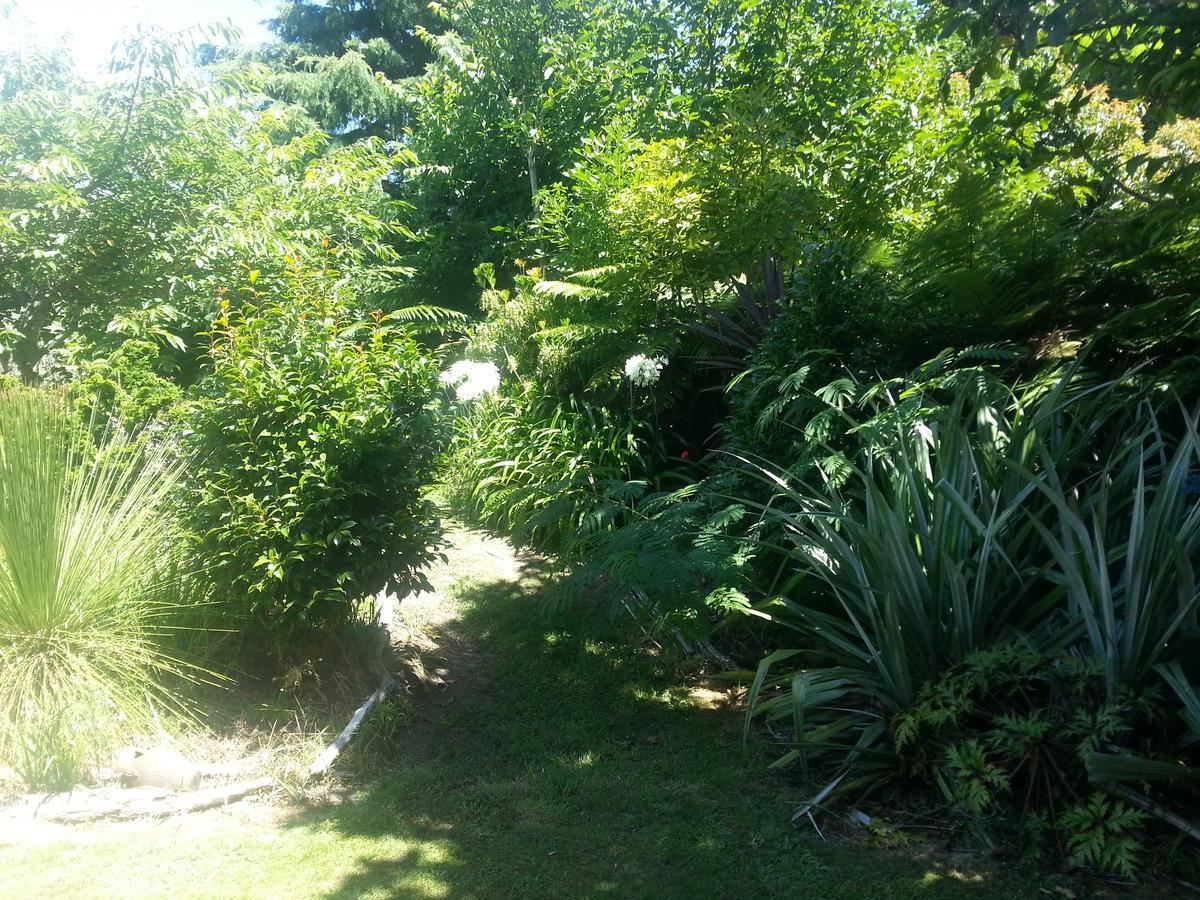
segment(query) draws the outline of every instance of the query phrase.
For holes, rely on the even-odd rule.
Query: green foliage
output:
[[[638,424],[573,397],[554,405],[530,392],[520,397],[483,398],[460,417],[443,469],[451,503],[472,520],[506,530],[547,549],[563,551],[577,547],[584,539],[622,519],[630,511],[633,501],[646,491]]]
[[[458,392],[443,478],[463,514],[573,558],[594,600],[696,636],[744,626],[765,655],[751,689],[752,714],[790,746],[782,761],[831,771],[828,793],[906,773],[938,786],[983,838],[1020,832],[1104,869],[1132,867],[1125,810],[1080,803],[1088,781],[1177,780],[1200,734],[1195,665],[1200,508],[1195,505],[1197,348],[1200,329],[1200,137],[1194,1],[1069,3],[776,0],[695,3],[467,0],[423,6],[410,0],[293,0],[272,23],[286,44],[257,54],[268,64],[221,61],[198,79],[182,74],[179,45],[142,33],[122,53],[112,83],[86,87],[50,56],[0,68],[0,365],[28,380],[74,375],[81,405],[125,422],[159,414],[197,380],[196,433],[204,474],[192,505],[221,590],[277,636],[346,619],[355,597],[417,570],[427,551],[416,500],[435,443],[431,365],[407,335],[465,332],[459,374],[492,361],[500,375]],[[216,317],[214,354],[202,361],[191,350]],[[446,312],[480,306],[480,323]]]
[[[72,386],[76,404],[81,410],[86,421],[106,422],[111,419],[128,428],[139,429],[176,411],[182,398],[182,392],[178,385],[158,374],[160,348],[149,341],[127,340],[107,357],[89,360],[83,364],[81,377]]]
[[[756,608],[756,614],[801,634],[820,666],[807,666],[795,674],[770,675],[773,664],[801,651],[771,654],[761,664],[751,693],[752,715],[794,722],[796,748],[787,756],[805,765],[831,755],[841,762],[856,762],[860,753],[883,741],[887,720],[913,704],[920,686],[974,651],[992,645],[1018,616],[1036,616],[1038,608],[1024,599],[1019,573],[1006,563],[996,537],[1017,514],[1024,497],[1007,495],[987,484],[984,466],[964,430],[951,424],[910,436],[897,429],[894,459],[872,459],[854,472],[846,489],[795,488],[781,478],[778,487],[786,506],[773,502],[771,515],[783,526],[784,553],[796,572],[784,585],[785,595]]]
[[[411,85],[412,121],[408,144],[420,162],[406,170],[402,196],[414,205],[413,229],[425,238],[414,250],[419,272],[414,288],[416,294],[459,309],[474,300],[470,270],[482,259],[507,267],[518,251],[523,223],[536,211],[538,191],[559,180],[581,138],[611,117],[653,115],[654,99],[669,102],[670,81],[661,77],[664,46],[670,38],[663,11],[655,5],[637,6],[617,2],[470,0],[434,7],[445,17],[440,29],[418,30],[428,41],[435,58],[423,77]]]
[[[493,525],[525,532],[535,506],[577,531],[578,487],[551,460],[587,459],[604,435],[565,429],[551,436],[517,419],[556,423],[580,402],[637,425],[644,448],[640,495],[613,505],[582,495],[605,512],[584,544],[581,597],[637,616],[644,625],[703,635],[749,623],[765,654],[751,688],[751,717],[786,744],[785,763],[844,791],[881,785],[902,772],[939,787],[979,839],[1068,845],[1061,812],[1089,790],[1086,756],[1102,745],[1137,748],[1152,760],[1190,736],[1192,674],[1181,669],[1195,635],[1193,505],[1184,483],[1197,462],[1189,417],[1120,378],[1110,385],[1065,364],[1082,353],[1100,374],[1142,363],[1188,398],[1194,382],[1198,291],[1191,169],[1199,158],[1192,120],[1162,126],[1153,114],[1100,87],[1071,85],[1047,58],[967,71],[968,46],[928,36],[904,4],[761,3],[678,10],[672,26],[692,44],[669,69],[680,94],[653,122],[632,107],[596,118],[552,182],[545,178],[521,249],[510,230],[487,246],[483,314],[468,346],[505,369],[501,395],[467,416],[451,466]],[[905,744],[899,730],[940,686],[1025,635],[1038,646],[1027,671],[954,686],[972,707],[994,709],[986,724],[941,707]],[[670,358],[662,383],[643,395],[625,391],[620,361],[638,351]],[[713,446],[723,438],[727,452],[704,461],[683,491],[660,491],[677,472],[665,447]],[[445,122],[489,108],[470,88],[439,95]],[[520,128],[509,143],[472,160],[503,160],[513,198],[521,175]],[[440,152],[436,134],[420,155],[427,166],[462,157]],[[456,162],[420,177],[455,179],[465,170]],[[724,403],[705,410],[703,389],[724,390]],[[578,550],[580,542],[546,534],[548,546]],[[478,62],[449,38],[467,72]]]
[[[391,240],[396,233],[398,204],[386,195],[382,180],[408,156],[371,141],[326,151],[329,140],[297,109],[268,105],[258,89],[266,73],[257,67],[220,69],[203,77],[183,71],[180,61],[187,41],[144,33],[119,48],[114,79],[94,87],[63,73],[37,80],[12,79],[0,104],[0,242],[4,278],[0,290],[0,364],[29,380],[69,371],[73,363],[108,355],[129,339],[154,341],[169,348],[173,358],[161,369],[189,380],[195,377],[193,350],[216,310],[217,298],[255,272],[264,285],[283,279],[289,257],[337,259],[337,267],[368,309],[381,304],[403,271]]]
[[[662,410],[670,409],[678,397],[663,380],[652,385],[634,385],[624,372],[625,362],[637,353],[668,354],[680,342],[650,307],[631,308],[608,283],[615,273],[607,268],[575,273],[566,280],[545,280],[539,268],[524,270],[511,290],[497,288],[492,265],[477,267],[487,318],[472,329],[465,343],[468,356],[495,360],[505,380],[500,397],[488,399],[460,411],[455,437],[444,468],[454,503],[473,519],[510,531],[549,550],[579,550],[585,541],[628,519],[635,502],[652,486],[644,476],[664,453],[653,424]]]
[[[372,135],[394,140],[408,120],[410,105],[402,87],[403,80],[419,74],[434,57],[419,32],[439,29],[439,19],[426,5],[408,0],[388,0],[382,3],[318,3],[302,0],[281,5],[277,17],[268,23],[287,46],[266,48],[264,55],[278,66],[264,87],[269,94],[304,107],[326,129],[348,142]]]
[[[437,374],[433,364],[403,328],[378,315],[366,322],[358,319],[342,288],[326,273],[296,266],[281,294],[249,290],[239,304],[226,303],[213,327],[212,371],[200,385],[189,418],[197,465],[187,503],[189,520],[222,595],[260,632],[279,638],[343,623],[352,617],[356,600],[385,588],[402,591],[421,581],[421,570],[430,558],[434,523],[421,493],[432,466],[436,434],[432,403]]]
[[[1085,781],[1082,755],[1150,727],[1146,710],[1122,712],[1148,690],[1165,697],[1164,664],[1179,658],[1195,637],[1197,597],[1190,574],[1200,551],[1194,538],[1196,506],[1188,500],[1181,474],[1198,462],[1192,418],[1180,416],[1174,438],[1160,430],[1164,412],[1134,405],[1130,414],[1115,385],[1084,389],[1071,373],[998,404],[984,393],[975,408],[929,406],[930,396],[903,392],[878,427],[857,426],[870,439],[847,460],[849,475],[843,485],[795,482],[762,468],[775,487],[766,509],[783,539],[760,552],[780,552],[793,573],[782,582],[782,596],[754,607],[752,613],[799,633],[800,648],[766,656],[751,689],[752,715],[791,726],[793,748],[784,759],[808,765],[823,761],[874,783],[902,766],[908,748],[929,752],[917,725],[955,722],[982,701],[973,690],[1006,691],[1003,680],[1018,675],[1053,683],[1037,657],[991,658],[994,670],[981,669],[980,655],[1018,635],[1089,661],[1092,699],[1070,697],[1060,688],[1041,701],[1024,685],[1008,709],[993,709],[985,727],[945,742],[937,777],[949,797],[977,816],[987,811],[1022,767],[1030,749],[1048,741],[1076,741],[1080,752],[1051,768],[1070,783]],[[806,660],[800,671],[778,673],[779,662]],[[967,668],[955,684],[938,680],[959,665]],[[1035,788],[1051,796],[1057,791],[1050,783]],[[926,691],[937,684],[937,703]]]
[[[97,447],[89,441],[62,396],[12,388],[0,394],[0,717],[0,758],[33,786],[67,789],[90,767],[107,763],[120,741],[159,730],[158,715],[181,707],[164,686],[163,679],[190,671],[166,653],[161,641],[181,612],[177,596],[182,546],[168,500],[185,473],[175,449],[161,443],[142,444],[131,459],[131,440],[122,429],[107,431]]]
[[[1090,84],[1103,83],[1113,85],[1127,97],[1142,99],[1154,105],[1165,118],[1176,114],[1200,116],[1200,76],[1196,75],[1200,54],[1194,35],[1200,27],[1200,6],[1194,2],[1142,3],[1125,0],[1106,0],[1086,4],[1064,3],[1050,5],[979,0],[968,4],[946,4],[954,10],[946,15],[945,30],[964,32],[979,56],[978,64],[985,73],[997,70],[1005,57],[1015,62],[1028,57],[1053,66],[1074,65],[1073,77]],[[1047,53],[1044,48],[1055,48],[1058,53]]]
[[[581,545],[583,563],[575,577],[554,594],[561,599],[578,601],[580,583],[588,605],[604,607],[613,615],[632,614],[650,633],[667,633],[673,628],[690,637],[708,637],[714,615],[725,616],[741,609],[748,602],[742,590],[749,587],[747,576],[751,555],[746,543],[730,533],[749,513],[745,507],[722,499],[718,484],[690,485],[675,491],[650,494],[639,501],[620,527],[596,532]]]
[[[1145,814],[1097,792],[1088,801],[1068,809],[1062,817],[1061,826],[1070,833],[1069,850],[1078,863],[1102,872],[1111,872],[1126,875],[1131,874],[1137,866],[1140,841],[1131,833],[1146,821]]]
[[[1105,463],[1101,479],[1083,491],[1073,490],[1052,459],[1043,458],[1044,472],[1029,478],[1052,505],[1057,519],[1035,524],[1056,567],[1049,599],[1064,607],[1072,624],[1065,640],[1079,640],[1089,654],[1104,661],[1107,688],[1110,698],[1123,686],[1137,687],[1155,677],[1153,670],[1170,659],[1180,640],[1196,631],[1200,598],[1195,579],[1196,560],[1200,558],[1200,508],[1185,489],[1188,476],[1200,463],[1200,443],[1194,415],[1184,414],[1180,437],[1166,437],[1152,418],[1141,431],[1126,432],[1123,443]]]
[[[1156,670],[1167,683],[1180,703],[1179,713],[1187,728],[1187,732],[1180,740],[1181,745],[1186,746],[1200,742],[1200,697],[1192,680],[1178,661],[1157,666]]]
[[[546,396],[584,394],[611,407],[625,407],[642,416],[650,416],[649,404],[660,406],[671,402],[660,386],[648,398],[631,394],[628,383],[622,384],[624,361],[637,352],[670,357],[679,346],[678,319],[667,305],[631,305],[609,281],[613,274],[606,271],[574,273],[564,281],[543,280],[541,270],[534,268],[515,278],[515,290],[486,289],[481,302],[488,317],[471,331],[468,344],[473,354],[497,360],[503,370],[520,384],[534,387]]]
[[[1157,701],[1125,692],[1115,700],[1107,700],[1102,663],[1069,655],[1048,658],[1023,642],[977,652],[923,689],[914,706],[892,719],[895,747],[906,772],[935,782],[980,839],[990,843],[1002,837],[1019,844],[1023,836],[1035,852],[1043,850],[1044,833],[1030,833],[1021,826],[1040,821],[1069,853],[1091,833],[1091,826],[1080,826],[1078,816],[1086,810],[1071,803],[1087,791],[1091,768],[1085,765],[1097,748],[1128,739],[1135,729],[1153,722],[1161,712]],[[1104,871],[1131,874],[1131,862],[1102,855],[1079,859]]]

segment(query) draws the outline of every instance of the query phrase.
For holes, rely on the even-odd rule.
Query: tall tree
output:
[[[409,120],[409,108],[398,83],[420,75],[435,57],[426,36],[441,31],[443,19],[422,0],[295,0],[282,4],[278,15],[268,23],[282,43],[270,51],[281,68],[267,87],[274,95],[305,106],[326,128],[348,140],[369,134],[395,139]]]
[[[461,0],[439,8],[445,16],[442,33],[426,35],[437,56],[424,77],[413,84],[413,121],[407,131],[408,144],[420,163],[405,174],[402,190],[418,211],[418,225],[428,240],[419,249],[417,287],[449,306],[472,302],[476,291],[471,271],[480,260],[511,264],[541,189],[560,181],[584,138],[618,119],[633,121],[640,130],[661,128],[664,116],[674,107],[673,90],[678,83],[671,54],[673,36],[665,5],[654,1],[633,4],[611,0]]]
[[[12,368],[30,380],[46,372],[47,354],[100,351],[131,336],[160,339],[191,359],[195,333],[205,330],[222,294],[238,291],[252,274],[261,287],[282,276],[299,257],[328,256],[363,302],[383,304],[401,272],[392,239],[398,206],[382,189],[385,178],[407,159],[371,140],[329,150],[330,139],[296,108],[269,105],[258,90],[260,71],[211,72],[202,80],[182,70],[179,44],[155,34],[140,34],[118,56],[113,79],[98,87],[63,76],[33,82],[0,65],[0,368]]]

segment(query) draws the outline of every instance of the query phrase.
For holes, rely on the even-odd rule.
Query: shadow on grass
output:
[[[618,637],[575,626],[568,614],[544,614],[535,592],[506,582],[458,585],[463,617],[453,626],[482,652],[489,675],[477,685],[459,685],[454,709],[439,721],[434,739],[416,742],[421,754],[398,759],[396,771],[349,804],[305,811],[289,823],[294,828],[334,833],[361,852],[354,866],[327,897],[501,897],[738,897],[887,898],[1030,895],[992,876],[956,873],[936,864],[820,841],[788,824],[794,799],[766,772],[761,748],[742,746],[740,716],[731,710],[698,706],[665,659],[649,657]]]

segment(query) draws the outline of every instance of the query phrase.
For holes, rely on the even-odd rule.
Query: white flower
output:
[[[660,378],[662,369],[669,363],[665,357],[648,357],[642,354],[637,354],[627,359],[624,368],[626,377],[635,385],[641,387],[647,387],[657,383]]]
[[[461,360],[452,365],[440,375],[441,382],[448,387],[455,387],[456,398],[460,401],[467,402],[497,390],[500,383],[500,374],[498,368],[490,362],[482,363],[470,360]]]

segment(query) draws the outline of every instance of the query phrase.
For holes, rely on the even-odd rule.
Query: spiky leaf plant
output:
[[[182,464],[162,449],[113,429],[98,444],[92,443],[58,394],[16,388],[0,394],[0,717],[0,759],[33,785],[59,788],[75,782],[84,767],[102,760],[115,743],[155,727],[156,710],[179,708],[160,685],[162,676],[185,671],[159,643],[178,607],[170,589],[179,573],[179,548],[167,501],[182,473]]]
[[[1093,385],[1069,372],[1046,389],[1036,386],[1014,396],[1009,407],[990,406],[985,417],[958,401],[946,410],[921,410],[917,418],[874,418],[893,429],[888,442],[875,435],[843,484],[808,485],[744,458],[760,480],[773,482],[774,498],[762,508],[780,543],[760,549],[782,555],[792,572],[780,595],[749,612],[800,634],[798,649],[779,649],[762,660],[749,695],[751,713],[793,746],[780,762],[831,763],[867,781],[886,779],[900,768],[889,729],[923,689],[976,653],[1024,636],[1045,653],[1065,654],[1095,663],[1103,674],[1107,704],[1147,690],[1177,694],[1185,726],[1199,721],[1187,672],[1178,664],[1196,637],[1200,603],[1196,573],[1200,550],[1200,509],[1188,493],[1188,476],[1200,462],[1196,413],[1175,413],[1170,435],[1158,424],[1171,410],[1137,402],[1130,410],[1119,384]]]
[[[1200,463],[1200,437],[1194,413],[1182,415],[1183,435],[1173,440],[1161,432],[1153,415],[1145,416],[1150,425],[1140,434],[1132,434],[1112,455],[1097,477],[1077,490],[1061,476],[1048,452],[1038,475],[1028,474],[1055,510],[1048,525],[1035,522],[1056,565],[1047,573],[1056,605],[1060,598],[1069,622],[1059,640],[1068,645],[1079,643],[1083,651],[1104,663],[1110,700],[1122,686],[1138,687],[1153,677],[1154,670],[1178,657],[1180,640],[1196,633],[1200,610],[1196,564],[1200,557],[1200,507],[1187,493],[1188,476]]]
[[[798,761],[802,767],[828,756],[849,761],[885,751],[879,745],[889,719],[913,704],[921,686],[974,652],[1001,642],[1017,623],[1034,620],[1045,610],[1027,594],[1022,574],[1004,550],[1014,531],[1024,530],[1019,518],[1032,486],[1009,491],[989,478],[969,431],[957,414],[912,430],[896,429],[892,451],[851,467],[854,474],[846,488],[795,484],[759,465],[759,476],[776,479],[777,496],[766,512],[780,524],[787,545],[777,548],[794,562],[797,574],[785,585],[786,594],[756,608],[754,614],[800,633],[806,650],[779,650],[763,659],[750,692],[751,715],[789,726],[796,746],[782,761]],[[779,675],[776,664],[805,652],[809,666]]]

